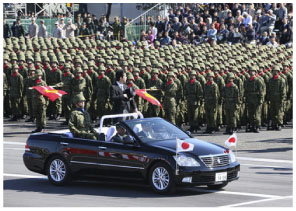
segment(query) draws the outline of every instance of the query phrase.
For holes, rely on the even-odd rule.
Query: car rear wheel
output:
[[[168,193],[173,193],[175,190],[174,175],[172,170],[168,164],[160,162],[162,163],[157,163],[154,165],[152,167],[149,173],[149,177],[150,185],[155,192],[163,194]]]
[[[217,185],[207,185],[209,189],[214,190],[216,190],[224,188],[228,183],[229,182],[227,182]]]
[[[69,168],[67,163],[65,159],[59,156],[53,156],[49,161],[47,167],[47,173],[49,181],[53,184],[56,185],[60,186],[65,184],[69,181],[70,175]]]

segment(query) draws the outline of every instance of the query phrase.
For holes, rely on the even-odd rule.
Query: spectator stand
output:
[[[142,31],[145,31],[145,33],[148,31],[149,27],[149,23],[150,21],[154,21],[155,22],[157,15],[161,15],[162,10],[163,11],[166,11],[168,6],[167,4],[163,4],[159,3],[154,6],[139,16],[135,18],[126,24],[125,27],[124,34],[126,39],[130,41],[138,41],[140,40]],[[166,14],[162,14],[163,18],[165,15]]]
[[[49,8],[44,7],[42,10],[37,13],[36,14],[36,23],[40,28],[40,20],[43,20],[46,27],[47,28],[48,36],[52,36],[55,26],[55,23],[58,19],[58,21],[60,20],[56,17],[54,17],[54,12],[56,9],[61,4],[51,4],[55,6],[53,7],[47,7]],[[26,13],[21,16],[20,23],[23,27],[25,32],[26,35],[28,32],[29,25],[32,24],[32,17],[29,17],[27,14],[27,9],[25,9]],[[7,25],[8,23],[10,28],[16,21],[16,18],[10,18],[13,16],[9,15],[7,18]],[[42,17],[37,15],[41,14],[44,10],[48,10],[49,12],[47,13],[51,15],[49,16]],[[18,11],[18,8],[20,8],[20,5],[18,4],[12,4],[10,5],[14,5],[14,10]],[[72,23],[74,23],[74,14],[73,16],[70,12],[69,14],[72,16],[67,18],[67,19],[71,18],[72,19]],[[73,7],[76,5],[72,4],[70,5]],[[74,13],[74,9],[72,9],[73,14]],[[24,7],[23,5],[22,3],[22,7]],[[5,12],[6,16],[8,13],[6,14]]]

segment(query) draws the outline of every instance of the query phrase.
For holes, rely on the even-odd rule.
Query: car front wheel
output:
[[[65,184],[69,181],[70,175],[69,168],[67,163],[64,158],[63,158],[59,156],[55,156],[49,160],[47,167],[47,173],[49,181],[53,184],[56,185],[60,186]]]
[[[149,175],[150,185],[154,191],[163,194],[168,193],[172,193],[175,191],[175,187],[174,178],[173,172],[169,165],[165,164],[167,163],[156,163],[151,169]]]

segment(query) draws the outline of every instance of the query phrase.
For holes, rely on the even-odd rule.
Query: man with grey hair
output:
[[[40,26],[38,34],[38,37],[41,37],[46,38],[47,36],[48,35],[46,26],[44,24],[44,20],[40,20]]]
[[[58,38],[62,38],[62,31],[60,27],[59,28],[59,23],[57,20],[55,23],[55,28],[53,32],[53,37]]]
[[[268,31],[268,33],[270,36],[272,31],[273,31],[275,24],[276,19],[276,15],[273,14],[273,10],[268,10],[268,11],[263,18],[263,26],[262,26],[260,31],[261,35],[264,31]]]
[[[76,25],[71,23],[73,22],[72,21],[69,17],[67,24],[64,26],[63,30],[65,30],[65,34],[66,38],[73,38],[75,36],[74,32],[76,29]]]
[[[32,38],[37,37],[39,29],[38,25],[35,23],[35,19],[34,17],[30,20],[32,20],[32,24],[30,25],[28,30],[30,38]]]

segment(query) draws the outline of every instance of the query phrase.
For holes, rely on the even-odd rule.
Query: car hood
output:
[[[188,138],[190,139],[181,140],[195,145],[192,151],[183,152],[181,153],[191,154],[197,156],[208,155],[213,154],[211,155],[218,154],[223,154],[226,148],[223,147],[215,144],[193,138]],[[172,139],[170,140],[165,140],[155,141],[147,143],[146,144],[153,147],[164,149],[168,150],[174,153],[176,152],[176,139]]]

